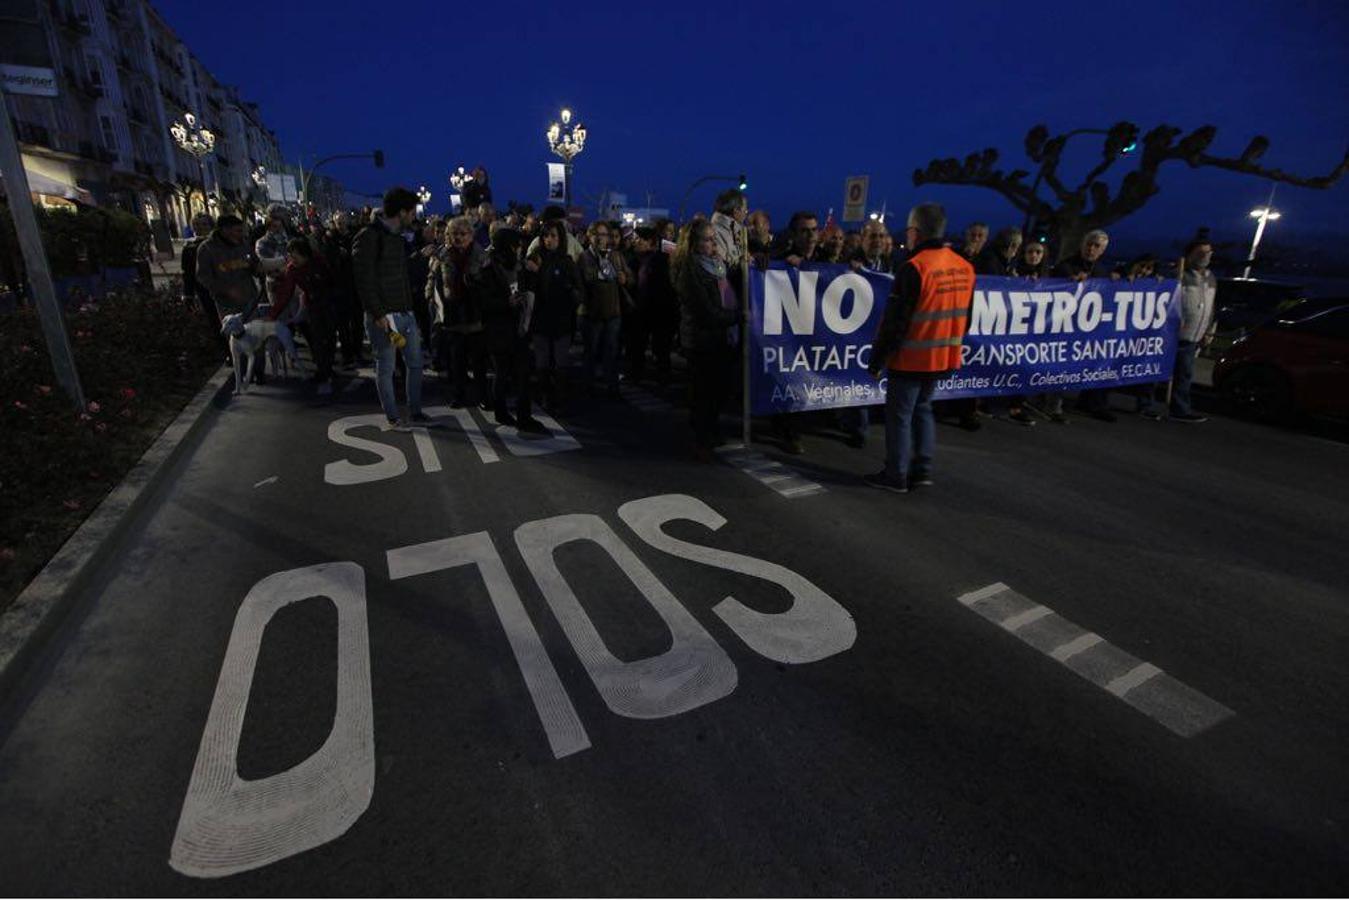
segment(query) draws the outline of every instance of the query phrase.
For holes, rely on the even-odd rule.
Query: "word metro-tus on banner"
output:
[[[1123,386],[1168,380],[1172,370],[1180,315],[1176,280],[1139,281],[1036,279],[979,276],[976,281],[968,331],[962,347],[963,366],[938,382],[936,399],[1048,393]],[[884,382],[875,382],[868,373],[872,343],[884,313],[894,277],[835,264],[806,264],[797,269],[775,261],[767,270],[751,268],[750,364],[752,413],[763,414],[870,405],[884,402]]]

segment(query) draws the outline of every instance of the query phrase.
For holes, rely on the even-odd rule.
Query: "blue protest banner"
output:
[[[1128,281],[1007,278],[979,276],[976,281],[968,332],[962,348],[962,368],[938,382],[937,399],[1042,393],[1116,387],[1168,380],[1172,369],[1179,318],[1175,280]],[[893,279],[888,275],[831,264],[806,264],[798,269],[776,262],[767,269],[750,270],[750,389],[752,413],[765,414],[879,404],[884,401],[883,386],[868,375],[871,345],[885,309]]]

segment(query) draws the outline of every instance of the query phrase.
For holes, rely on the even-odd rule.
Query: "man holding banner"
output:
[[[959,254],[942,244],[947,219],[941,206],[931,202],[914,207],[908,218],[905,243],[914,249],[909,259],[896,273],[893,287],[873,345],[868,370],[873,378],[879,379],[883,365],[887,372],[886,405],[886,462],[884,470],[864,478],[868,485],[898,493],[906,493],[911,485],[930,485],[935,444],[935,423],[930,400],[939,378],[961,368],[961,348],[968,325],[974,285],[974,267]]]

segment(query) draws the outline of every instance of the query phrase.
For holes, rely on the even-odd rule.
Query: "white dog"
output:
[[[273,372],[288,374],[292,365],[298,369],[298,360],[289,328],[285,324],[264,318],[259,318],[244,322],[241,315],[233,314],[222,319],[222,334],[228,335],[230,351],[234,372],[236,394],[246,393],[253,376],[256,363],[256,351],[261,347],[267,353],[269,364]]]

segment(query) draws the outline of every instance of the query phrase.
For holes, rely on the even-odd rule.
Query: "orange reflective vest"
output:
[[[920,295],[908,324],[907,331],[899,347],[887,360],[887,368],[907,372],[943,372],[958,369],[961,364],[961,346],[967,329],[975,277],[973,266],[955,251],[945,247],[922,250],[907,261],[917,269],[921,282]]]

